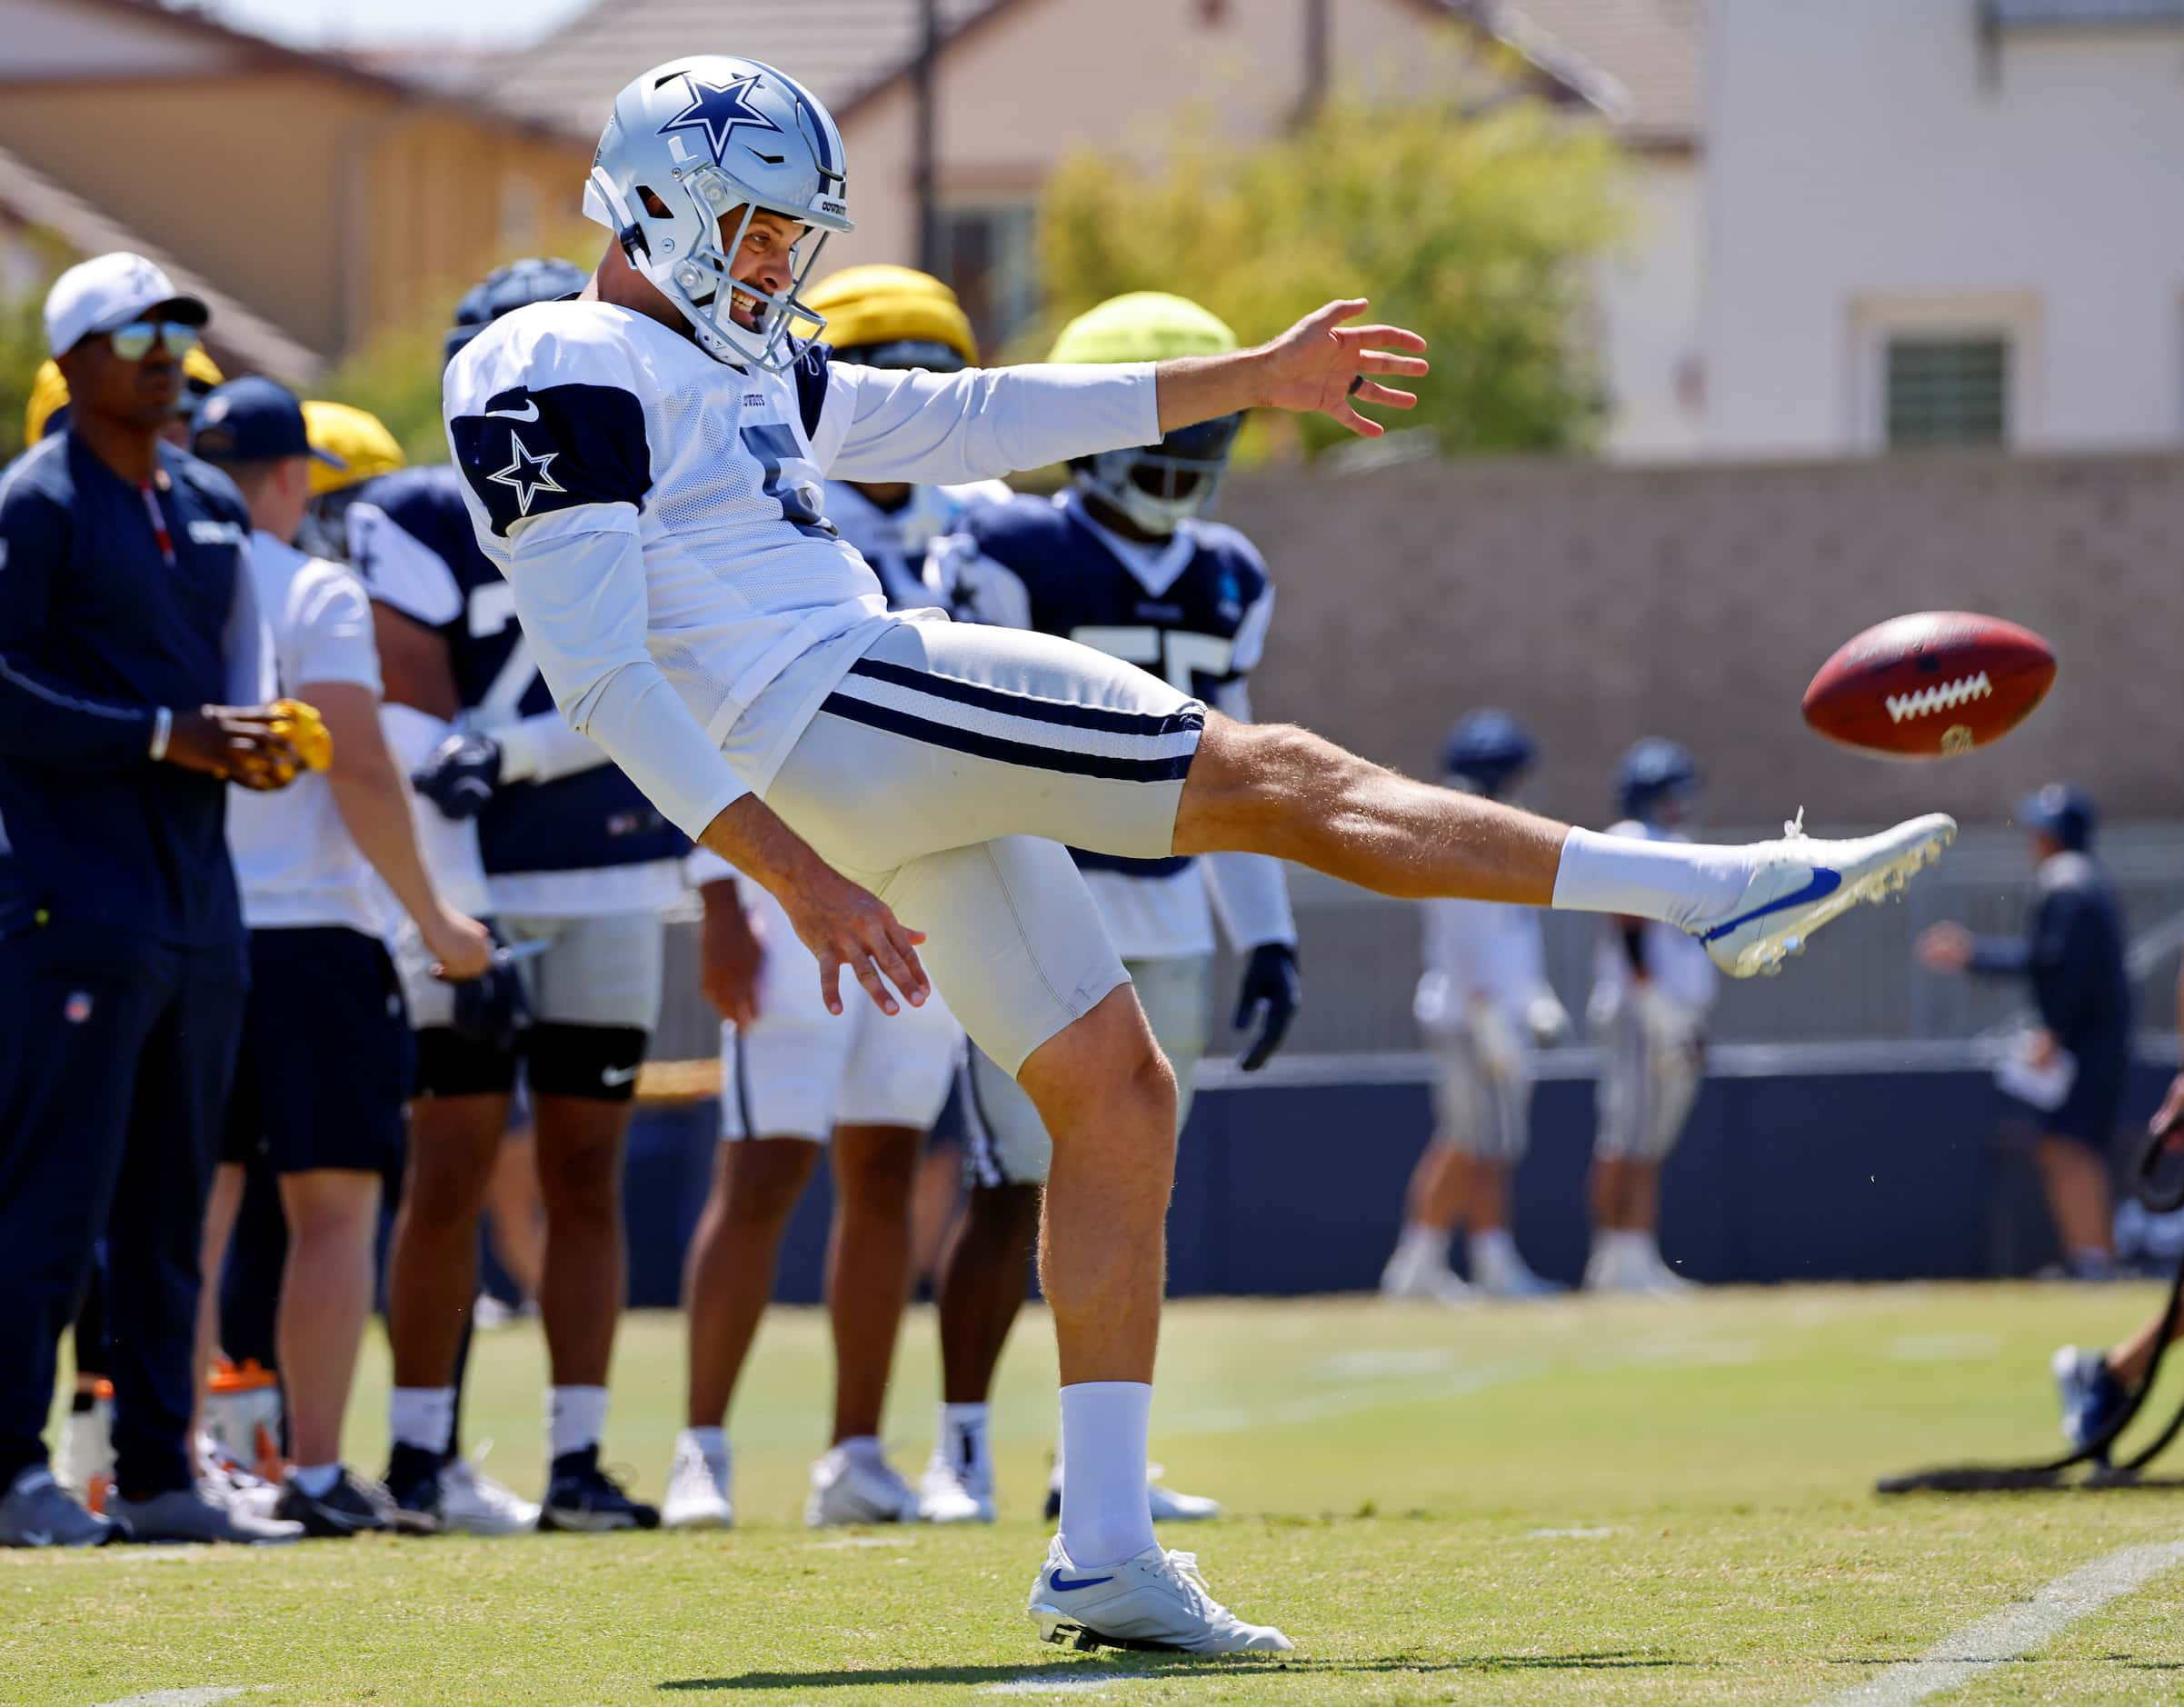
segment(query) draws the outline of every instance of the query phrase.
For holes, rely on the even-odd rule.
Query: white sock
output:
[[[1750,876],[1749,864],[1740,848],[1640,840],[1572,828],[1563,844],[1551,903],[1555,909],[1626,914],[1665,922],[1682,928],[1725,913],[1742,894]]]
[[[1451,1235],[1450,1229],[1434,1227],[1422,1223],[1408,1222],[1403,1227],[1395,1254],[1398,1260],[1407,1263],[1421,1263],[1435,1266],[1445,1266],[1448,1261]]]
[[[311,1498],[323,1498],[340,1481],[341,1464],[335,1463],[307,1466],[292,1466],[288,1472],[289,1480]]]
[[[868,1435],[845,1438],[836,1442],[833,1450],[840,1452],[847,1460],[871,1467],[878,1467],[884,1462],[881,1441],[876,1436]]]
[[[684,1428],[681,1433],[679,1445],[688,1447],[709,1458],[727,1458],[730,1449],[723,1427],[708,1427]]]
[[[556,1458],[599,1445],[603,1434],[609,1397],[604,1386],[554,1386],[549,1390],[548,1423],[551,1456]]]
[[[1468,1249],[1473,1279],[1478,1280],[1482,1274],[1497,1272],[1508,1273],[1522,1265],[1510,1231],[1504,1227],[1479,1231],[1469,1235]]]
[[[984,1403],[942,1403],[936,1434],[936,1454],[966,1481],[991,1482],[992,1471],[990,1441],[990,1405]]]
[[[390,1433],[396,1443],[439,1454],[447,1451],[454,1428],[454,1388],[448,1386],[434,1388],[393,1388],[390,1397]]]
[[[1143,1383],[1103,1382],[1064,1385],[1061,1390],[1062,1442],[1069,1472],[1062,1492],[1061,1537],[1066,1555],[1078,1566],[1097,1566],[1122,1562],[1154,1545],[1146,1474],[1152,1386]]]

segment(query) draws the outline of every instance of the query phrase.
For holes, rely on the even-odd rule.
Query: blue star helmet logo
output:
[[[752,104],[749,93],[758,81],[756,74],[729,78],[725,83],[713,82],[688,72],[684,77],[693,95],[689,105],[660,128],[663,135],[680,130],[693,130],[703,134],[713,165],[721,166],[734,129],[740,125],[757,125],[780,135],[782,128]]]
[[[511,487],[516,494],[519,516],[527,516],[534,500],[540,492],[564,493],[566,489],[551,476],[550,466],[560,453],[534,454],[517,434],[510,433],[513,459],[509,466],[486,477],[493,482]]]

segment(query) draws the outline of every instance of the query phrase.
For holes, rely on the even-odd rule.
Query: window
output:
[[[955,289],[977,334],[982,350],[993,351],[1029,322],[1039,306],[1034,206],[1025,203],[943,207],[936,211],[935,271]]]
[[[2009,434],[2009,343],[1998,334],[1973,335],[1895,335],[1887,341],[1885,374],[1886,444],[1890,448],[1940,444],[2000,444]]]

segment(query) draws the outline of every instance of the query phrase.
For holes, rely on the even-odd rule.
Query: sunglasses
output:
[[[126,363],[140,362],[147,356],[156,340],[170,356],[179,361],[199,345],[198,329],[182,323],[137,321],[112,330],[105,334],[115,356]]]

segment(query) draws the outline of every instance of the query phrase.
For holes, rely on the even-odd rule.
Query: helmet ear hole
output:
[[[648,215],[656,219],[668,219],[672,217],[671,210],[662,198],[650,187],[640,185],[633,187],[633,193]]]

